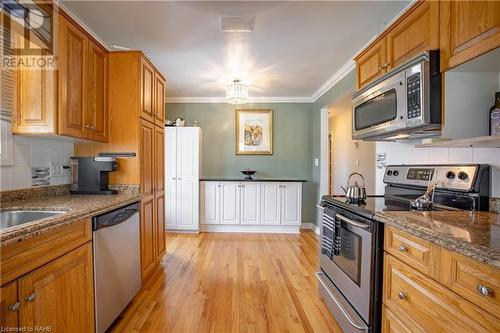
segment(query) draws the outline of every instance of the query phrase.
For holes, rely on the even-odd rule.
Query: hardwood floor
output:
[[[318,266],[317,237],[312,231],[306,231],[298,235],[274,234],[232,234],[214,233],[188,234],[166,234],[167,249],[162,265],[154,274],[112,327],[112,332],[337,332],[342,332],[324,304],[319,298],[317,281],[314,274]]]

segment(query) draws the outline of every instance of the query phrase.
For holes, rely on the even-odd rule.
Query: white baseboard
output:
[[[235,225],[205,224],[200,225],[200,230],[204,232],[220,232],[243,233],[299,233],[300,229],[299,226],[271,225]]]
[[[312,230],[316,233],[314,234],[320,235],[320,229],[316,224],[312,223],[302,223],[300,227],[302,229],[307,229]]]

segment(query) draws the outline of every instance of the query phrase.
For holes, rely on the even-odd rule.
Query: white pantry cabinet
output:
[[[301,222],[302,182],[274,182],[244,181],[240,182],[232,181],[201,181],[201,227],[203,231],[242,232],[298,232]]]
[[[165,132],[165,183],[166,193],[165,197],[166,217],[166,230],[199,231],[199,182],[201,154],[200,148],[201,136],[201,129],[198,127],[166,127]]]

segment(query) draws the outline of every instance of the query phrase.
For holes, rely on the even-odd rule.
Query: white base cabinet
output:
[[[207,231],[238,232],[298,232],[301,224],[302,182],[254,182],[246,181],[242,182],[226,181],[201,181],[200,185],[201,203],[201,230]]]

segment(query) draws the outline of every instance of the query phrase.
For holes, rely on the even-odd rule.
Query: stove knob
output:
[[[455,173],[452,171],[448,171],[446,174],[446,178],[450,179],[450,180],[455,178]]]
[[[393,173],[394,176],[398,176],[399,175],[399,171],[398,170],[394,170]]]
[[[468,178],[468,174],[462,171],[458,173],[458,178],[462,180],[466,180]]]
[[[392,176],[393,173],[392,170],[389,170],[386,172],[387,176]]]

